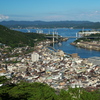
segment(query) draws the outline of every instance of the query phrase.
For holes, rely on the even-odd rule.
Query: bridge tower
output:
[[[53,32],[53,49],[54,47],[54,30]]]

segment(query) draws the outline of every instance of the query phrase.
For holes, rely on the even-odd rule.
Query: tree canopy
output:
[[[70,88],[67,90],[62,89],[60,90],[55,90],[55,89],[50,87],[49,85],[41,83],[36,83],[38,82],[33,83],[21,82],[17,84],[7,84],[0,87],[0,100],[99,100],[100,96],[99,93],[100,95],[100,90],[96,90],[96,91],[89,92],[84,89],[80,88]],[[2,81],[4,77],[4,81],[5,80],[4,76],[3,78],[2,76]]]
[[[8,28],[1,25],[0,26],[0,43],[5,44],[8,46],[15,47],[22,46],[26,46],[26,45],[30,46],[34,46],[35,41],[36,43],[35,39],[37,39],[37,41],[41,41],[45,39],[45,38],[43,34],[31,33],[24,33],[13,30],[8,29]]]

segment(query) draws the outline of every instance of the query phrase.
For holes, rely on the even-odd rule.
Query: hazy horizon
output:
[[[20,21],[38,21],[36,20],[43,21],[75,21],[87,21],[96,22],[100,22],[100,1],[98,0],[80,0],[0,0],[0,21],[7,21],[11,20]]]

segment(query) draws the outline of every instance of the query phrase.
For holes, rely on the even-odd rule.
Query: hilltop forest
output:
[[[11,30],[8,28],[4,26],[0,25],[0,43],[3,44],[8,45],[6,46],[16,47],[21,46],[19,47],[24,46],[28,46],[26,45],[30,46],[34,46],[34,43],[38,41],[41,41],[47,39],[43,36],[46,36],[44,34],[30,33],[24,33],[13,30]]]

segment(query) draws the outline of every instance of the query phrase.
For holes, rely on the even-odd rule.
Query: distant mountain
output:
[[[96,28],[100,28],[100,22],[96,22],[84,21],[48,21],[50,22],[44,21],[3,21],[1,22],[0,23],[0,24],[10,28],[12,27],[13,28],[21,28],[19,27],[24,28],[28,27],[37,28],[53,28],[58,27],[63,28],[61,27],[71,28],[69,27],[78,28],[84,28],[82,27],[87,28],[91,28],[95,29]]]

